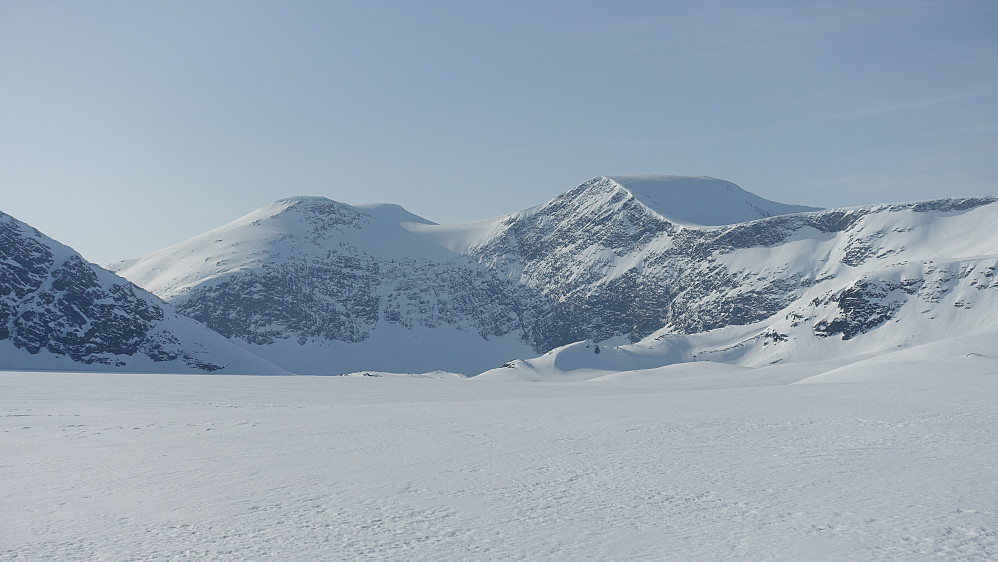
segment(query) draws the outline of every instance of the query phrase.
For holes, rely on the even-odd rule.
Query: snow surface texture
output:
[[[706,359],[748,366],[881,353],[946,337],[998,329],[993,311],[998,307],[998,238],[990,226],[998,222],[997,198],[957,199],[822,211],[767,201],[722,180],[669,176],[593,178],[540,207],[463,225],[436,225],[393,206],[355,207],[320,198],[293,198],[276,203],[200,237],[116,266],[120,273],[248,349],[298,373],[344,373],[361,370],[416,372],[436,369],[473,374],[522,358],[595,342],[655,366]],[[596,368],[616,355],[590,356]]]
[[[998,441],[997,437],[998,336],[991,334],[907,349],[867,362],[767,366],[755,369],[704,363],[607,376],[587,382],[530,383],[498,378],[144,376],[56,373],[0,373],[0,481],[5,482],[0,523],[0,560],[242,559],[296,560],[994,560],[998,555]]]
[[[49,369],[142,372],[226,372],[249,374],[279,374],[285,371],[236,346],[208,328],[180,315],[160,299],[107,271],[84,260],[78,253],[8,215],[0,212],[0,367],[7,369]]]

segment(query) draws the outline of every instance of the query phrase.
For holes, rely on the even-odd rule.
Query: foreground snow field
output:
[[[729,559],[843,560],[992,559],[998,556],[998,363],[980,339],[845,367],[830,363],[749,370],[701,363],[572,382],[529,382],[492,377],[265,377],[0,372],[0,560],[400,559],[437,560],[476,559]]]

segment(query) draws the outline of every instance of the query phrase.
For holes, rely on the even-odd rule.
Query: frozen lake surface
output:
[[[789,384],[817,373],[790,368],[750,370],[694,365],[646,376],[638,374],[581,382],[525,382],[515,380],[395,377],[267,377],[32,373],[0,372],[0,560],[398,559],[840,560],[995,559],[998,555],[998,371],[993,360],[975,355],[952,367],[887,364],[813,378],[810,384]]]

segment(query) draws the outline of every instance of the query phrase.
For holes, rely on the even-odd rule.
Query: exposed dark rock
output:
[[[837,305],[838,313],[833,319],[818,322],[814,327],[814,333],[822,338],[841,333],[843,340],[848,340],[861,333],[867,332],[883,324],[892,318],[893,314],[906,302],[907,296],[915,294],[924,282],[920,279],[906,279],[900,282],[861,280],[832,296],[829,300]],[[827,304],[827,302],[816,302],[815,304]]]
[[[159,299],[89,263],[67,248],[56,249],[56,244],[34,229],[0,212],[0,340],[10,340],[14,346],[35,355],[45,350],[53,354],[66,356],[82,364],[122,365],[121,356],[146,355],[155,361],[170,361],[183,356],[186,363],[198,369],[208,371],[222,368],[186,355],[177,338],[168,331],[157,329],[165,314]]]

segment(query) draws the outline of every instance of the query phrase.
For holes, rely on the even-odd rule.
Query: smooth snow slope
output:
[[[0,522],[0,560],[233,559],[314,560],[993,560],[998,554],[998,433],[996,340],[956,342],[930,353],[846,371],[814,364],[743,369],[708,364],[675,366],[653,372],[613,375],[582,383],[524,383],[491,378],[433,379],[325,377],[189,377],[0,373],[0,481],[5,482]]]
[[[773,216],[822,210],[820,208],[779,203],[765,199],[743,189],[734,183],[709,177],[701,177],[666,175],[648,175],[644,176],[605,176],[629,192],[638,200],[667,220],[684,225],[719,226],[745,222]]]

